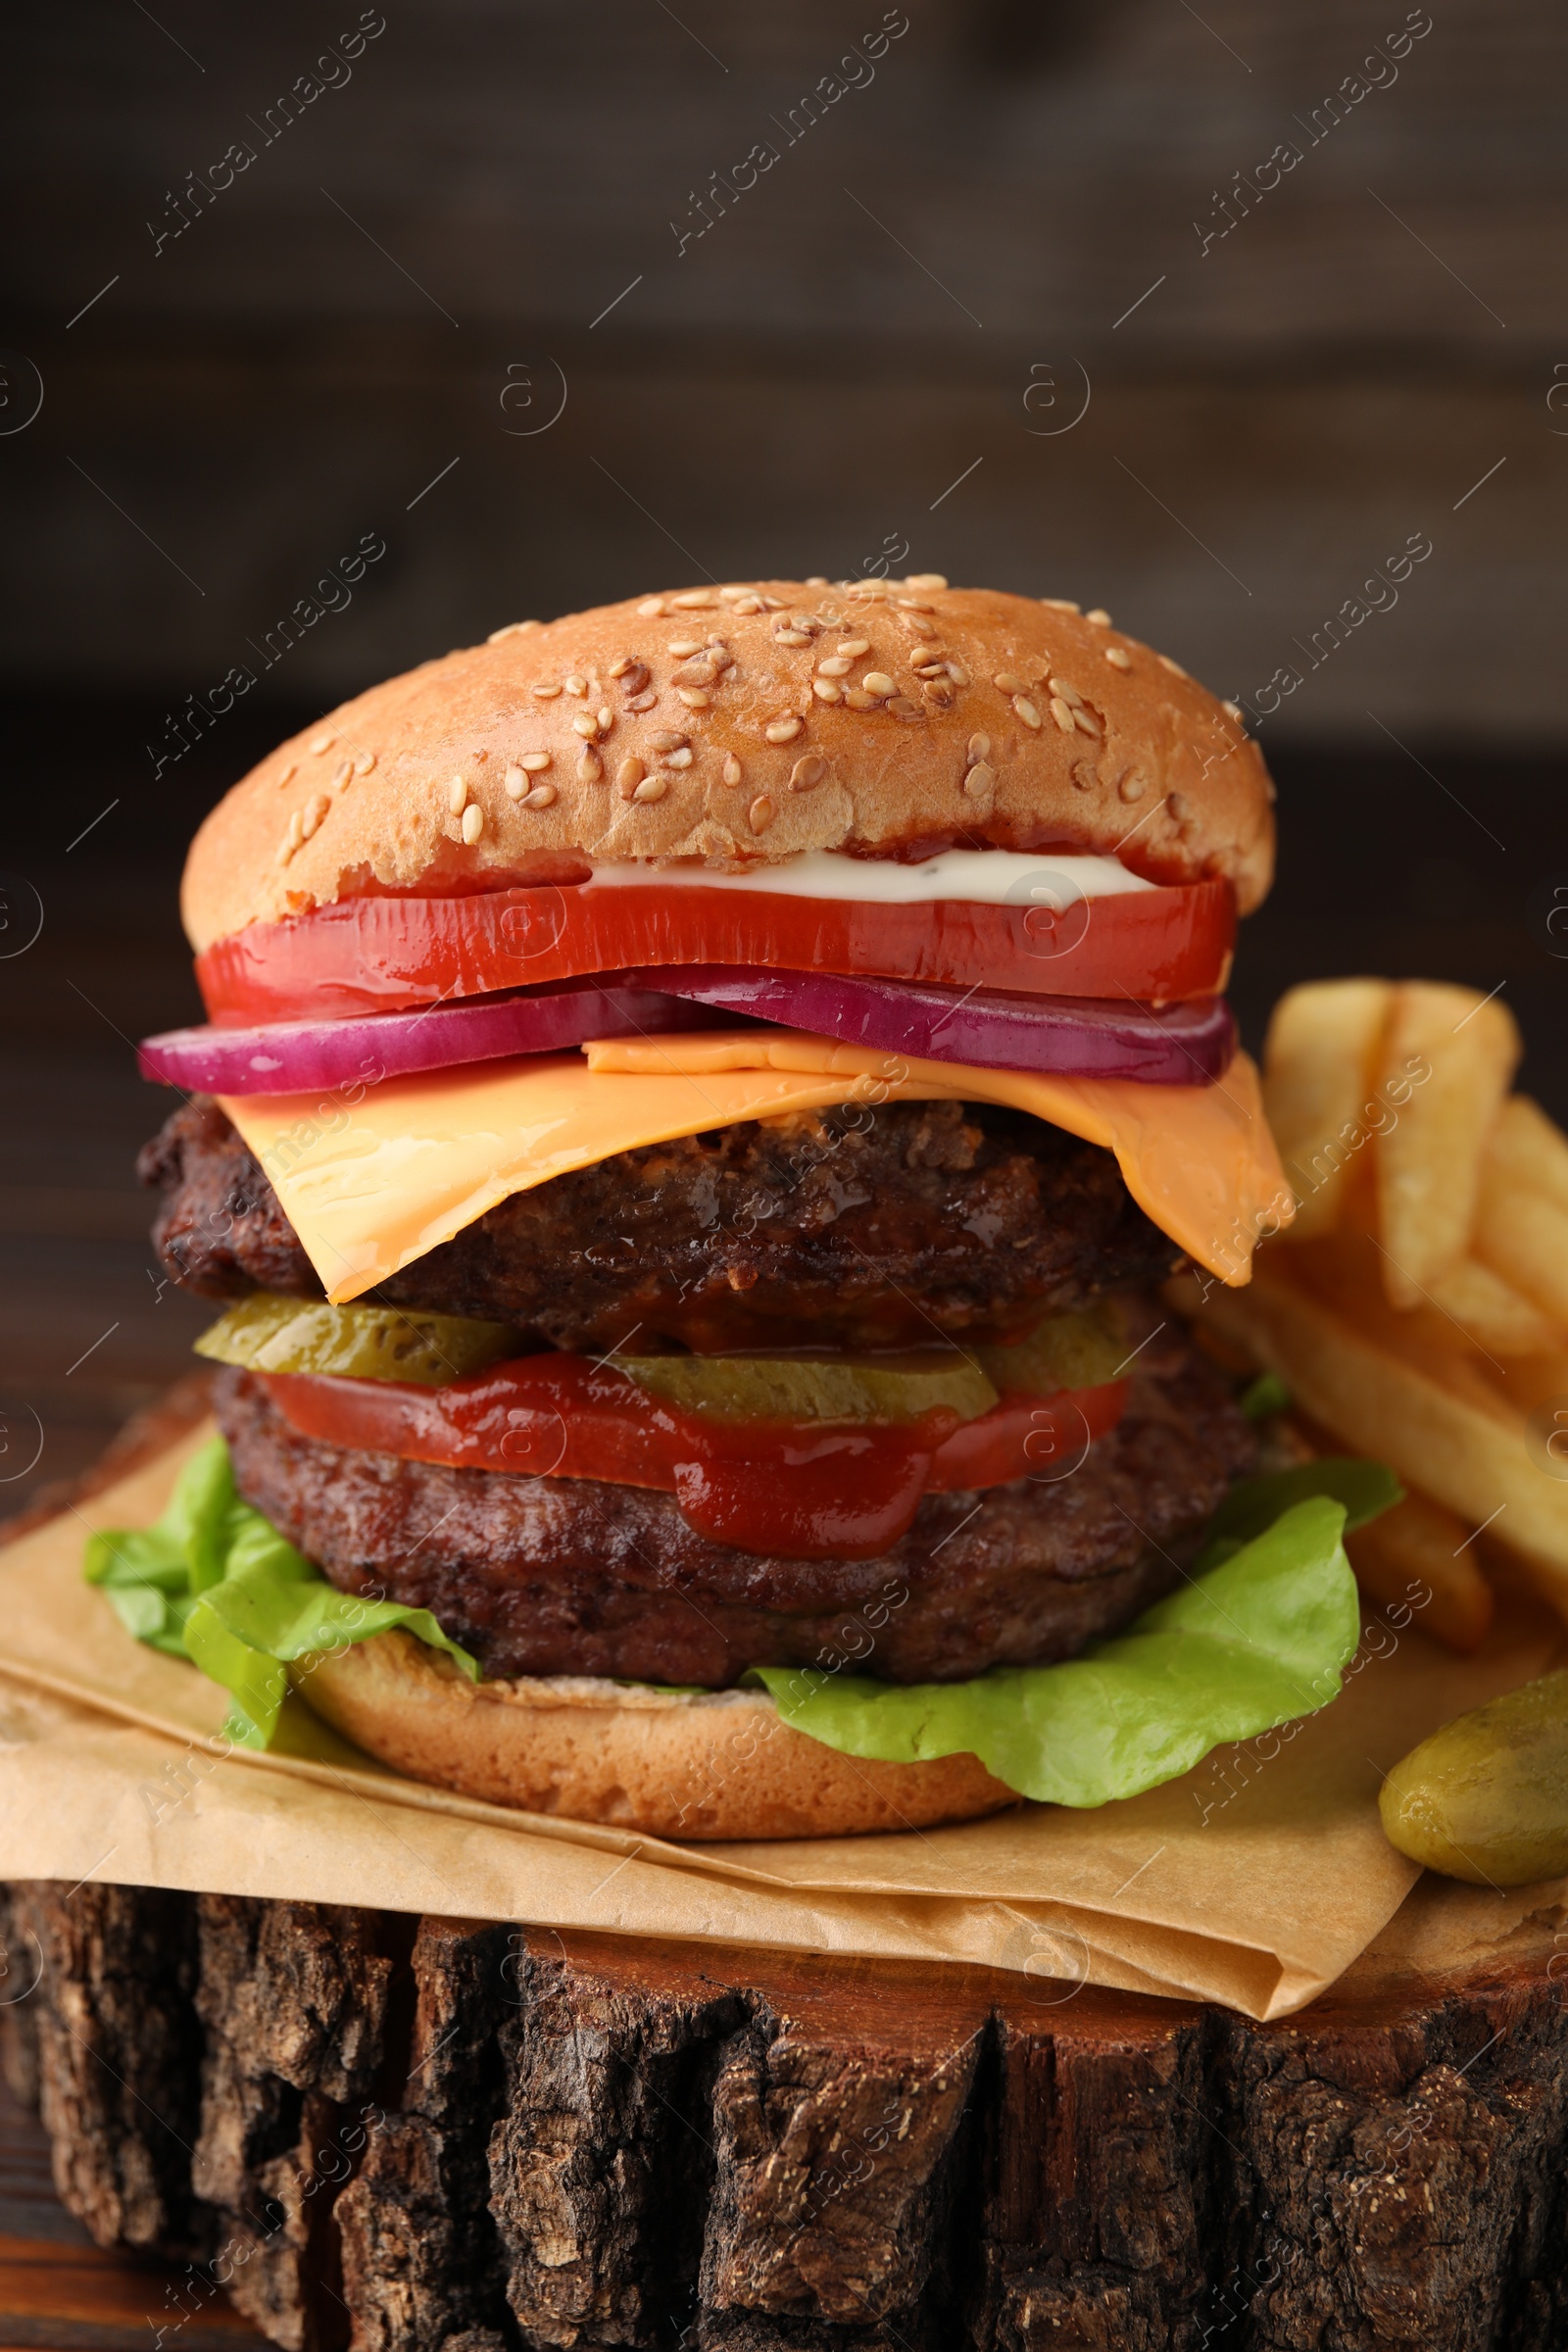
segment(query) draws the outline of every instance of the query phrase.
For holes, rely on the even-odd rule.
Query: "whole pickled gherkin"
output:
[[[1452,1721],[1409,1752],[1388,1775],[1379,1799],[1383,1825],[1391,1841],[1411,1859],[1444,1875],[1478,1885],[1519,1886],[1568,1873],[1568,1668],[1542,1677]]]
[[[518,1334],[506,1324],[377,1304],[335,1305],[259,1292],[237,1302],[195,1343],[196,1351],[210,1358],[266,1373],[301,1373],[341,1376],[440,1387],[518,1350]]]

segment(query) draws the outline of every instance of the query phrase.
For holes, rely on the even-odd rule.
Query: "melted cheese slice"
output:
[[[221,1106],[261,1164],[332,1302],[353,1299],[454,1236],[507,1197],[628,1150],[732,1124],[854,1102],[956,1099],[1008,1104],[1113,1152],[1137,1202],[1193,1259],[1230,1285],[1248,1281],[1255,1240],[1290,1217],[1292,1200],[1262,1111],[1256,1069],[1242,1055],[1215,1085],[1191,1088],[1048,1076],[920,1060],[785,1031],[759,1030],[595,1043],[578,1054],[523,1057],[382,1081],[350,1104],[338,1094],[221,1098]]]

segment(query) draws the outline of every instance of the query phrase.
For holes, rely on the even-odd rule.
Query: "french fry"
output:
[[[1564,1334],[1542,1310],[1490,1267],[1469,1256],[1429,1285],[1430,1302],[1484,1350],[1504,1357],[1544,1354],[1562,1347]]]
[[[1365,1121],[1381,1039],[1393,995],[1391,983],[1375,979],[1352,979],[1298,986],[1281,999],[1271,1018],[1265,1047],[1263,1088],[1266,1115],[1298,1204],[1292,1237],[1303,1240],[1331,1230],[1338,1220],[1349,1165],[1369,1136]]]
[[[1486,1173],[1538,1192],[1568,1212],[1568,1138],[1530,1098],[1516,1095],[1503,1103],[1488,1141],[1485,1157]]]
[[[1362,1592],[1376,1605],[1410,1605],[1421,1628],[1451,1649],[1467,1654],[1479,1647],[1492,1623],[1495,1596],[1476,1561],[1473,1529],[1452,1512],[1413,1492],[1400,1503],[1346,1538],[1346,1547]]]
[[[1265,1256],[1247,1291],[1211,1291],[1200,1312],[1226,1336],[1250,1348],[1256,1359],[1279,1372],[1302,1409],[1355,1452],[1386,1461],[1408,1483],[1475,1528],[1491,1522],[1493,1539],[1530,1565],[1547,1597],[1568,1617],[1568,1482],[1546,1476],[1531,1459],[1525,1444],[1524,1410],[1509,1408],[1463,1353],[1425,1352],[1413,1334],[1404,1354],[1391,1332],[1400,1321],[1375,1298],[1387,1325],[1375,1340],[1286,1271],[1290,1254],[1277,1250]]]
[[[1385,1252],[1382,1277],[1392,1303],[1407,1309],[1420,1304],[1434,1282],[1451,1271],[1466,1254],[1480,1188],[1482,1154],[1522,1051],[1517,1027],[1504,1006],[1470,990],[1440,983],[1412,982],[1397,987],[1383,1042],[1378,1093],[1391,1109],[1376,1146],[1378,1221]]]
[[[1516,1290],[1560,1323],[1568,1323],[1568,1207],[1516,1177],[1488,1153],[1473,1233],[1476,1255]]]

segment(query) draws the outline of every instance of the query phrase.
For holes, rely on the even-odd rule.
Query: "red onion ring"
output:
[[[940,1061],[1075,1076],[1129,1078],[1152,1084],[1202,1084],[1222,1076],[1236,1050],[1235,1023],[1222,998],[1199,999],[1158,1009],[1134,1002],[1051,998],[750,966],[695,966],[617,974],[610,984],[589,983],[414,1011],[235,1028],[203,1025],[143,1040],[137,1059],[144,1077],[184,1090],[238,1095],[309,1091],[514,1055],[565,1050],[592,1039],[701,1028],[734,1014]]]
[[[1224,1074],[1238,1047],[1234,1019],[1223,997],[1200,998],[1157,1008],[1137,1002],[1041,997],[996,991],[960,991],[932,984],[760,967],[716,965],[660,969],[657,981],[669,994],[798,1030],[942,1061],[1067,1076],[1136,1079],[1149,1084],[1207,1084]],[[653,974],[629,972],[628,983],[649,982]]]
[[[416,1011],[233,1028],[212,1025],[173,1030],[142,1041],[137,1062],[143,1077],[186,1091],[232,1095],[305,1092],[507,1056],[567,1050],[589,1040],[711,1026],[714,1015],[661,990],[627,986],[618,974],[612,984],[580,983],[533,994],[432,1006]]]

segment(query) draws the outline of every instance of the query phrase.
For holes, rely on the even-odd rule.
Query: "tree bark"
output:
[[[1364,1965],[1297,2019],[1262,2027],[1216,2007],[1046,1984],[997,1972],[783,1955],[233,1898],[32,1883],[11,1893],[48,1964],[29,2002],[60,2193],[98,2238],[206,2257],[242,2311],[289,2352],[1199,2352],[1201,2346],[1539,2352],[1567,2343],[1568,2020],[1545,1935],[1467,1984],[1377,1983]]]

